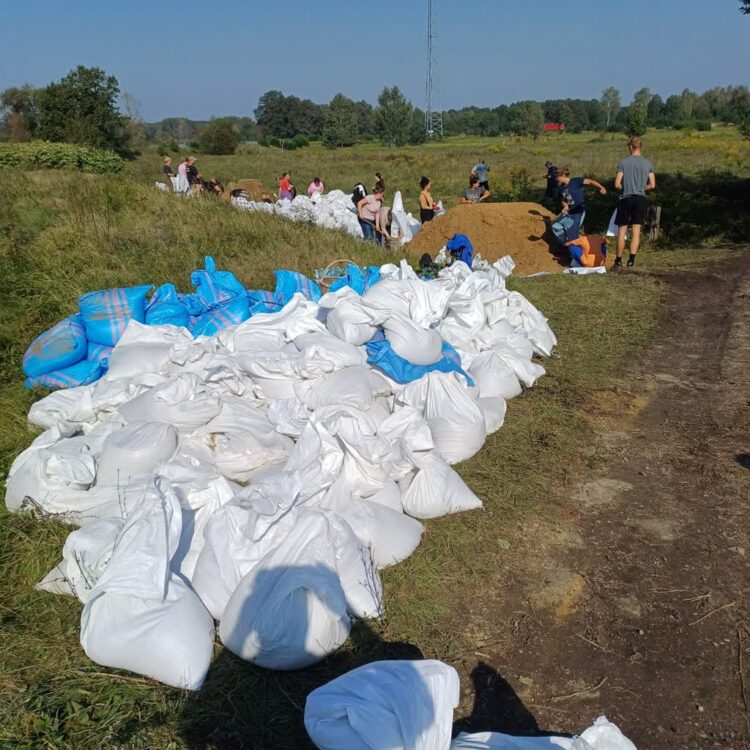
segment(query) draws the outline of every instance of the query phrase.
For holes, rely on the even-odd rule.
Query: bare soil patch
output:
[[[466,658],[467,673],[480,657],[484,674],[495,675],[494,683],[476,681],[463,697],[464,727],[533,734],[584,728],[601,712],[617,722],[641,749],[750,748],[750,600],[747,593],[750,568],[750,311],[750,252],[698,274],[659,274],[670,290],[665,314],[651,349],[624,374],[622,387],[592,393],[584,408],[595,435],[592,446],[581,446],[582,459],[574,487],[560,489],[549,505],[549,518],[527,522],[512,541],[499,592],[488,592],[488,600],[468,618],[484,618],[485,642]]]

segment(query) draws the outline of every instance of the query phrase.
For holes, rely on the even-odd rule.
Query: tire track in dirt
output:
[[[503,595],[496,597],[486,630],[494,632],[493,645],[474,654],[487,662],[487,685],[475,678],[476,694],[466,694],[463,709],[475,702],[472,717],[461,726],[533,734],[540,729],[561,731],[584,728],[601,712],[618,723],[642,750],[650,748],[750,748],[750,717],[742,695],[743,686],[750,698],[750,473],[750,400],[750,251],[699,274],[658,274],[670,289],[663,317],[652,346],[639,364],[623,375],[622,387],[596,395],[597,442],[589,450],[604,458],[596,475],[582,477],[579,487],[558,497],[547,519],[531,521],[524,527],[520,547],[497,580]]]

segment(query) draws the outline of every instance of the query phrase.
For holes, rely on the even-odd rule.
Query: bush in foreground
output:
[[[33,141],[26,143],[0,143],[0,167],[40,168],[55,169],[75,169],[86,172],[105,174],[118,174],[123,168],[123,159],[112,151],[63,143],[55,143],[44,141]]]

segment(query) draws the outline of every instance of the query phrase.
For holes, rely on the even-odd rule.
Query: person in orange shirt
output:
[[[600,267],[606,265],[607,249],[606,238],[599,235],[581,235],[576,239],[565,244],[570,250],[571,259],[581,266],[588,268]]]

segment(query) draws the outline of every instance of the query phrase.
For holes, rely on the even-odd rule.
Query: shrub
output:
[[[229,155],[234,154],[239,141],[238,136],[231,122],[224,120],[213,120],[201,130],[198,137],[199,143],[199,150],[204,153],[215,155]]]
[[[91,147],[62,143],[55,143],[44,141],[33,141],[26,143],[0,143],[0,166],[29,168],[64,169],[76,169],[84,172],[117,174],[123,169],[123,159],[113,151],[99,149]]]

